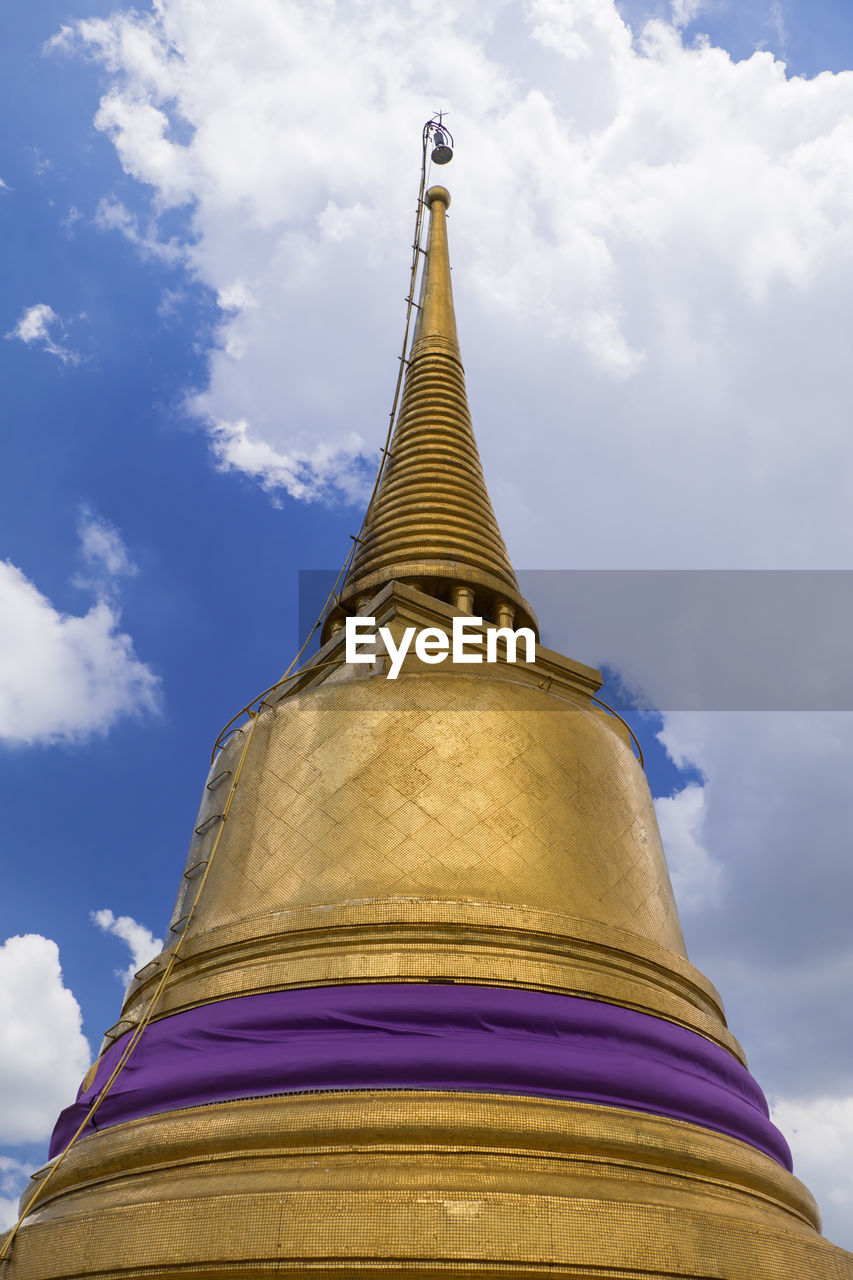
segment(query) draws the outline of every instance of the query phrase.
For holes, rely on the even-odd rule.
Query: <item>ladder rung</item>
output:
[[[204,834],[217,822],[223,818],[223,814],[219,813],[210,816],[195,829],[195,834],[200,835]]]
[[[114,1039],[123,1034],[125,1030],[138,1026],[138,1022],[132,1019],[122,1018],[105,1032],[106,1037]]]
[[[219,772],[207,785],[207,789],[212,791],[216,789],[221,785],[222,781],[225,777],[230,776],[232,771],[230,769]]]
[[[189,879],[193,872],[204,866],[208,865],[209,859],[202,859],[191,865],[184,873],[184,878]]]

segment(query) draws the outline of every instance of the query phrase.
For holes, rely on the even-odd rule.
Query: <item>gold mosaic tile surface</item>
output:
[[[80,1142],[44,1204],[22,1228],[4,1280],[75,1280],[90,1275],[126,1280],[139,1276],[259,1276],[304,1271],[324,1275],[373,1274],[638,1277],[680,1277],[695,1280],[852,1280],[853,1259],[819,1237],[814,1203],[805,1188],[773,1161],[736,1140],[672,1120],[579,1103],[482,1095],[400,1092],[289,1096],[196,1108],[120,1125]]]
[[[737,1052],[714,990],[687,962],[646,778],[626,743],[577,696],[571,702],[534,685],[504,679],[426,674],[398,679],[351,679],[310,689],[266,709],[258,721],[228,821],[220,834],[218,818],[243,741],[238,733],[212,767],[173,920],[178,930],[217,839],[216,854],[182,954],[158,1013],[245,992],[338,982],[443,980],[531,987],[614,1001],[681,1022]],[[157,980],[156,965],[130,990],[125,1013],[136,1017]]]
[[[591,712],[562,706],[545,692],[484,680],[447,679],[425,677],[396,682],[365,681],[313,691],[282,703],[259,724],[194,928],[198,931],[264,912],[350,900],[401,896],[503,902],[598,921],[652,940],[683,956],[683,944],[645,776],[630,752]],[[412,694],[420,704],[432,691],[438,704],[432,711],[405,705]],[[385,683],[388,710],[376,708]]]

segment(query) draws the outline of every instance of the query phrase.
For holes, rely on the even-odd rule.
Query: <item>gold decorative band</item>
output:
[[[83,1140],[70,1154],[39,1210],[20,1232],[6,1280],[66,1280],[93,1275],[133,1280],[144,1275],[224,1277],[304,1272],[339,1277],[355,1274],[630,1277],[745,1277],[774,1280],[785,1274],[847,1280],[844,1255],[817,1236],[818,1212],[807,1190],[781,1167],[744,1144],[682,1122],[579,1103],[488,1095],[400,1092],[296,1095],[221,1104],[132,1121]]]
[[[701,973],[675,954],[644,939],[592,922],[503,904],[395,899],[301,908],[263,916],[190,936],[158,1012],[159,1016],[230,996],[297,987],[395,981],[450,981],[551,991],[615,1003],[675,1022],[716,1042],[744,1062],[743,1050],[725,1026],[719,995]],[[144,1007],[159,973],[154,966],[133,989],[123,1017],[132,1018]],[[116,1031],[128,1030],[124,1020]]]

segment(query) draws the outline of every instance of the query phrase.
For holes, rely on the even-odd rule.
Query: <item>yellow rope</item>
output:
[[[195,914],[215,856],[221,841],[222,835],[259,717],[259,713],[255,713],[238,763],[213,846],[184,927],[173,949],[167,964],[143,1016],[122,1053],[118,1062],[81,1123],[68,1144],[49,1169],[44,1179],[39,1184],[32,1198],[15,1223],[0,1252],[0,1263],[7,1259],[13,1242],[22,1223],[39,1200],[71,1149],[86,1129],[126,1065],[141,1037],[151,1020],[177,961],[184,941]]]
[[[224,809],[215,840],[196,894],[182,930],[145,1012],[111,1074],[68,1144],[49,1169],[26,1208],[20,1215],[0,1250],[0,1263],[6,1261],[20,1226],[39,1200],[68,1153],[82,1135],[123,1070],[153,1016],[177,961],[184,941],[195,914],[219,845],[264,699],[284,682],[308,672],[339,665],[337,660],[292,672],[336,596],[338,586],[348,567],[373,508],[388,456],[388,449],[396,421],[401,389],[403,384],[420,254],[430,124],[423,129],[423,149],[413,244],[413,252],[403,342],[389,423],[378,469],[368,504],[358,532],[316,621],[294,658],[280,679],[239,711],[226,725],[217,738],[212,755],[214,759],[226,733],[241,716],[249,715],[251,723]]]
[[[389,422],[376,476],[366,510],[357,534],[315,622],[294,658],[278,681],[237,712],[218,735],[212,754],[213,760],[231,726],[244,715],[252,713],[251,709],[288,678],[303,654],[314,634],[321,625],[332,602],[336,597],[338,586],[348,568],[373,509],[389,453],[389,446],[396,421],[400,395],[407,364],[406,355],[408,348],[412,313],[415,306],[414,298],[421,248],[425,188],[427,175],[427,157],[429,137],[429,124],[424,126],[421,171],[412,248],[413,252],[403,341]]]

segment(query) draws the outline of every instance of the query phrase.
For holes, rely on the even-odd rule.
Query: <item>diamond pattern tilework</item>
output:
[[[506,902],[596,920],[652,938],[684,953],[645,777],[625,744],[595,715],[535,689],[501,681],[435,675],[389,682],[364,679],[284,700],[258,726],[193,930],[198,932],[250,916],[314,904],[412,895],[440,899]]]

